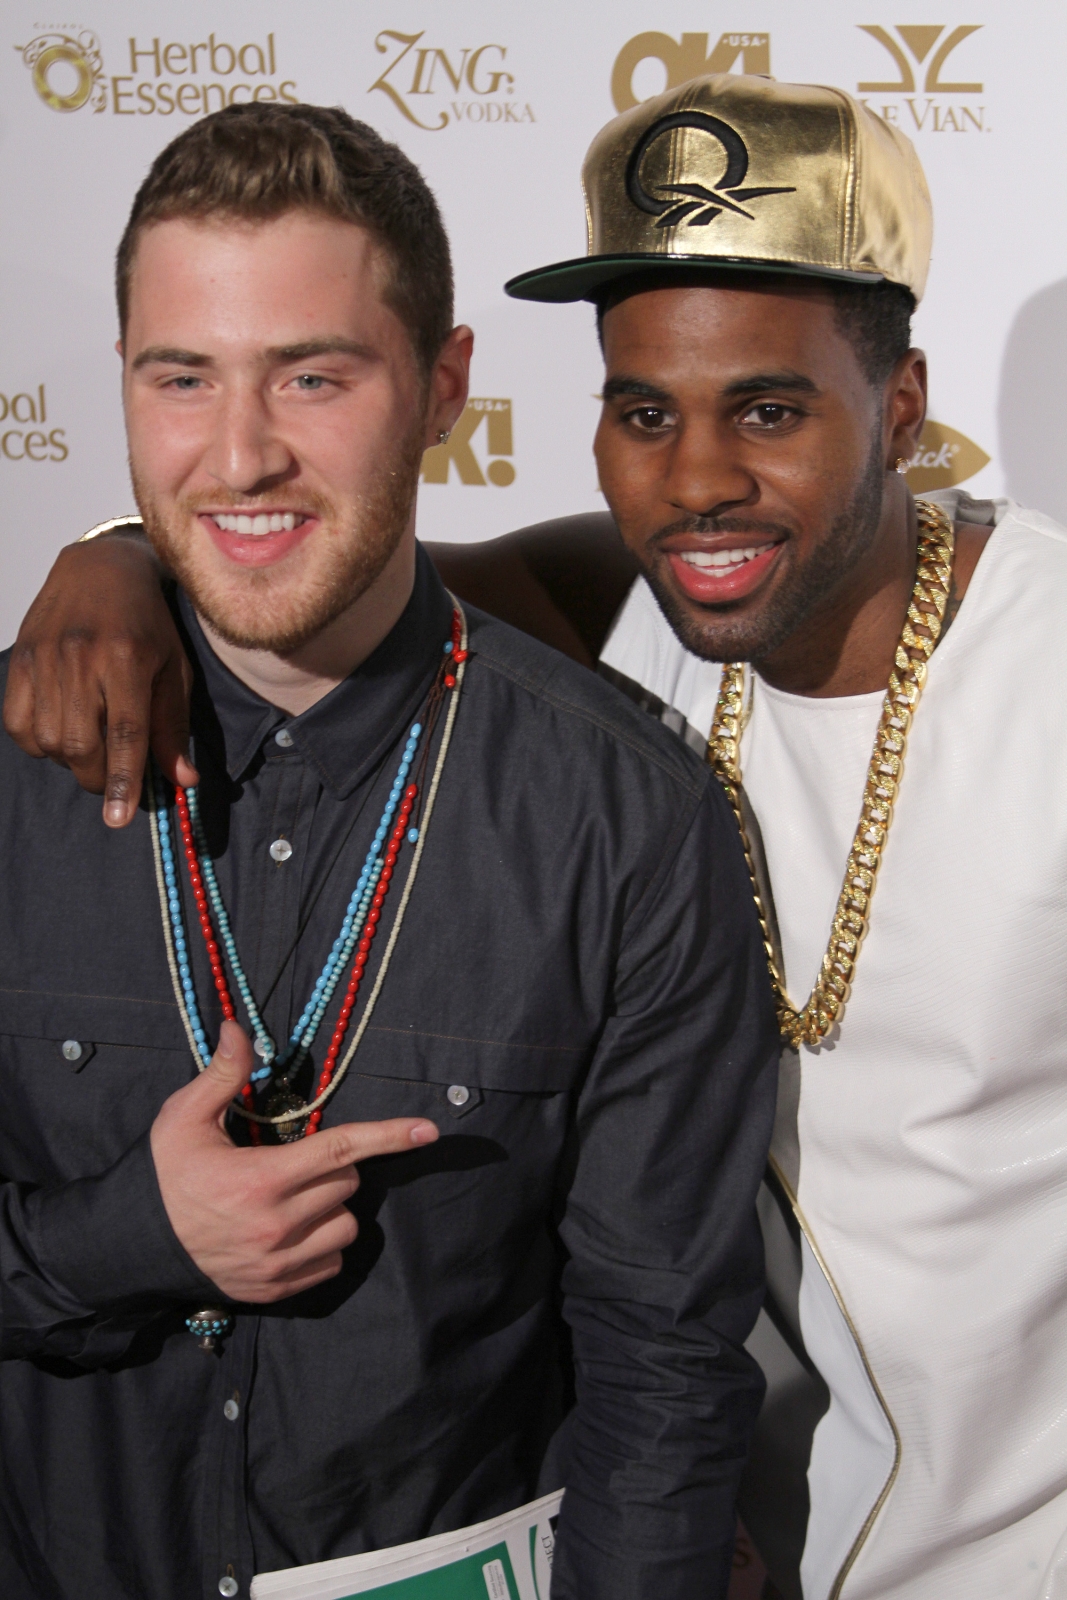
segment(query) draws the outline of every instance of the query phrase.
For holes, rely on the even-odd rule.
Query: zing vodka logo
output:
[[[498,487],[506,487],[514,482],[516,474],[512,460],[512,403],[510,399],[488,398],[471,398],[447,441],[425,451],[422,462],[422,482],[428,484],[447,484],[450,476],[450,467],[454,466],[460,483],[469,486],[485,486],[487,481]],[[483,468],[472,446],[477,435],[488,459]],[[483,421],[486,425],[482,435]]]
[[[650,31],[635,36],[622,47],[615,61],[611,78],[611,94],[616,110],[621,113],[641,103],[632,86],[635,70],[646,60],[660,61],[666,70],[666,81],[661,90],[669,90],[705,74],[735,71],[739,62],[742,73],[770,75],[770,36],[765,33],[724,33],[709,53],[709,34],[684,34],[677,40],[662,32]]]
[[[980,31],[981,25],[960,25],[947,32],[944,25],[896,25],[894,35],[881,25],[859,25],[860,29],[878,42],[890,56],[900,77],[883,81],[860,81],[857,86],[860,96],[899,96],[903,99],[871,103],[866,97],[863,103],[906,133],[988,131],[984,106],[942,102],[936,96],[982,96],[985,85],[979,81],[960,81],[950,77],[949,57],[972,35]],[[919,90],[917,76],[923,80]]]
[[[508,48],[496,42],[464,47],[424,44],[425,29],[413,35],[385,29],[374,39],[377,53],[390,56],[388,64],[367,92],[383,92],[409,122],[426,131],[440,131],[452,124],[463,122],[482,124],[534,123],[536,119],[531,105],[517,100],[514,75],[507,66]]]

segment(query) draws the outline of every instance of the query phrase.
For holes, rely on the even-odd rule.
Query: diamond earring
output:
[[[450,430],[440,430],[437,436],[437,440],[440,445],[447,442],[450,437]]]

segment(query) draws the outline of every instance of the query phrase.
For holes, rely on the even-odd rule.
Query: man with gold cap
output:
[[[745,840],[784,1046],[777,1120],[762,1209],[771,1293],[751,1343],[770,1384],[741,1506],[780,1594],[810,1600],[1054,1600],[1067,1594],[1067,1240],[1058,1212],[1067,1177],[1067,834],[1056,799],[1067,783],[1060,708],[1067,697],[1067,533],[1041,514],[953,493],[914,503],[901,473],[916,448],[925,412],[925,361],[910,345],[909,317],[925,286],[931,239],[930,201],[915,153],[903,137],[838,90],[723,75],[696,80],[616,118],[595,140],[585,168],[589,255],[522,275],[507,287],[519,298],[595,301],[607,369],[596,461],[616,526],[588,517],[436,558],[458,591],[586,659],[707,754],[726,788]],[[78,762],[86,785],[105,786],[121,823],[136,800],[152,680],[165,683],[180,659],[150,566],[112,561],[106,542],[65,552],[23,634],[23,663],[8,724],[27,749]],[[107,757],[99,731],[101,704],[120,705],[133,739]],[[57,644],[78,628],[82,712]],[[110,665],[118,643],[141,664],[134,686]]]

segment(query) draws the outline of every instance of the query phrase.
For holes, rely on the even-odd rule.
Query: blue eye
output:
[[[296,380],[297,385],[306,392],[315,392],[320,389],[324,385],[325,381],[321,376],[310,374],[302,374]]]

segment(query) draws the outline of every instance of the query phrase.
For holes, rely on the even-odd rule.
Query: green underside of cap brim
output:
[[[519,275],[505,283],[505,293],[514,298],[535,301],[560,303],[597,299],[599,292],[614,281],[628,277],[683,269],[690,273],[701,268],[716,272],[727,270],[756,271],[876,285],[884,280],[884,274],[872,272],[854,272],[795,263],[700,255],[669,255],[630,254],[613,256],[585,257],[558,263]]]

